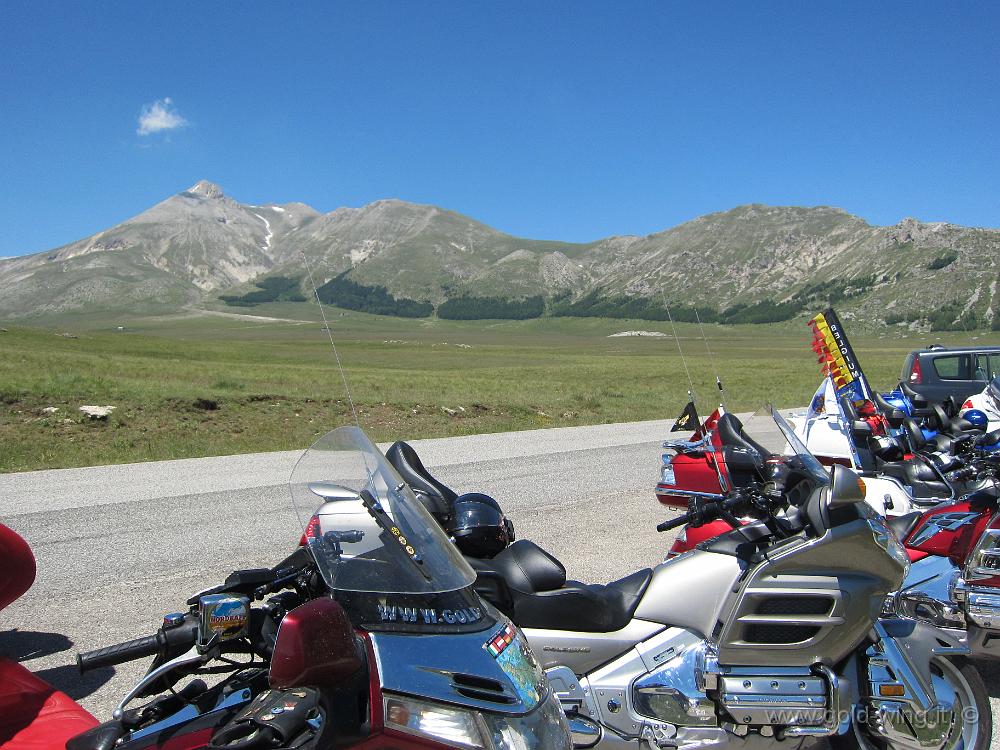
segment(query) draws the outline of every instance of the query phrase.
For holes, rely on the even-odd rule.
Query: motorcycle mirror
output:
[[[363,665],[360,642],[343,607],[331,598],[322,597],[303,604],[287,613],[281,622],[273,652],[269,674],[270,687],[287,689],[301,686],[335,687],[356,673]]]
[[[333,483],[327,482],[312,482],[308,484],[309,490],[326,501],[356,500],[360,497],[358,492],[347,487]]]
[[[863,480],[852,470],[837,463],[833,468],[829,507],[834,508],[845,506],[865,501],[865,486]]]

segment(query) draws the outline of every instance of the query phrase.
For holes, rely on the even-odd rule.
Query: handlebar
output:
[[[140,638],[87,652],[77,654],[77,666],[81,673],[97,668],[115,665],[158,654],[160,643],[157,634]]]
[[[706,502],[699,498],[694,497],[689,500],[688,511],[679,517],[658,524],[656,528],[658,532],[667,531],[689,523],[699,526],[716,518],[723,518],[735,527],[740,524],[730,511],[740,503],[762,496],[748,488],[739,488],[732,491],[722,499]]]
[[[77,654],[77,666],[81,673],[103,667],[116,665],[159,654],[168,651],[185,651],[196,643],[197,635],[197,623],[193,615],[186,615],[183,623],[175,627],[165,629],[161,627],[155,634],[90,651]]]
[[[683,515],[678,517],[661,523],[657,525],[656,530],[659,532],[664,532],[686,524],[688,520],[688,514]]]

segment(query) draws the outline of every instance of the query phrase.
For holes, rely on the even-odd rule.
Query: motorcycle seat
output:
[[[67,740],[98,725],[97,720],[68,696],[54,688],[16,662],[0,657],[0,750],[50,750],[57,747],[64,747]]]
[[[424,466],[416,451],[404,441],[397,441],[390,446],[385,456],[431,514],[440,522],[451,518],[457,493],[436,479]]]
[[[502,578],[506,585],[512,619],[519,627],[590,632],[613,632],[628,625],[652,576],[651,569],[645,569],[605,585],[566,580],[565,568],[556,558],[528,540],[517,540],[490,561],[477,560],[475,564],[481,579],[489,579],[491,573]],[[492,600],[495,593],[477,582],[476,589]]]
[[[773,454],[743,432],[743,423],[734,415],[727,412],[719,418],[716,426],[722,445],[738,449],[743,449],[757,454],[761,463]]]
[[[910,488],[911,493],[914,498],[924,499],[935,498],[945,498],[951,495],[950,489],[928,465],[918,458],[914,458],[903,461],[887,463],[879,468],[884,475],[898,479]]]
[[[914,511],[903,515],[894,517],[887,517],[886,521],[888,526],[900,541],[904,540],[919,522],[923,515],[921,511]]]

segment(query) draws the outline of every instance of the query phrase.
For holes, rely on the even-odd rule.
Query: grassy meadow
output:
[[[228,313],[133,319],[82,318],[56,329],[7,326],[0,334],[0,472],[301,448],[330,428],[353,421],[327,334],[313,305],[289,303],[256,308],[253,314],[280,319],[266,320]],[[607,337],[625,330],[672,332],[669,323],[602,319],[544,318],[526,321],[403,320],[330,309],[326,311],[363,428],[377,441],[676,417],[687,399],[688,381],[674,337]],[[677,331],[703,412],[718,400],[714,382],[716,368],[724,381],[728,408],[748,411],[770,400],[781,408],[805,404],[818,383],[818,368],[809,346],[809,330],[801,320],[777,325],[705,326],[712,361],[697,326],[677,324]],[[874,385],[886,389],[896,382],[904,353],[932,342],[969,343],[969,334],[917,334],[892,331],[878,337],[854,336],[853,344]],[[115,406],[109,420],[93,420],[78,411],[81,405]],[[983,334],[976,343],[1000,343],[999,334]]]

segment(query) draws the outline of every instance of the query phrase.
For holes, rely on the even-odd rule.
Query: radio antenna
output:
[[[690,402],[695,402],[693,381],[685,358],[683,352],[669,308],[666,302],[662,287],[661,290],[661,299],[669,320],[674,338],[677,345],[678,350],[686,375],[689,387],[688,394]]]
[[[344,386],[347,398],[355,424],[360,431],[361,428],[354,402],[352,396],[347,377],[340,358],[325,311],[324,305],[319,295],[317,286],[314,279],[311,267],[303,252],[301,256],[311,284],[312,290],[320,310],[324,328],[327,333]]]
[[[717,386],[720,393],[720,401],[725,408],[725,394],[723,384],[720,378],[714,354],[711,349],[706,335],[704,329],[697,306],[694,307],[696,317],[706,349],[710,359],[715,377]]]

